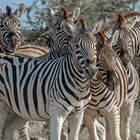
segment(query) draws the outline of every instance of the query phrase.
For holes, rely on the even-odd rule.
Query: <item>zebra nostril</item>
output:
[[[91,78],[95,75],[97,71],[95,70],[97,69],[90,69],[86,68],[85,71],[86,74]]]
[[[16,32],[11,32],[13,31],[9,32],[9,37],[11,37],[17,34],[14,33]]]

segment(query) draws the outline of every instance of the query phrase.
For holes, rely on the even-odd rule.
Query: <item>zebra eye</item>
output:
[[[76,49],[80,48],[79,47],[79,45],[77,44],[75,44]]]
[[[55,28],[58,30],[62,29],[58,26]]]
[[[90,64],[90,60],[88,59],[86,59],[86,64]]]
[[[121,58],[124,54],[124,50],[121,50],[120,53]]]

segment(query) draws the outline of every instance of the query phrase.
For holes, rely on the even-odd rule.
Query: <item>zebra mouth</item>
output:
[[[97,71],[95,70],[86,69],[85,68],[84,73],[86,77],[86,78],[90,80],[90,79],[94,79],[96,77]]]

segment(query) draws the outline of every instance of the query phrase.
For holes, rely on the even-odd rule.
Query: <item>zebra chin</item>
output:
[[[96,78],[97,72],[97,68],[91,69],[89,68],[85,68],[84,70],[84,74],[87,79],[92,79]]]

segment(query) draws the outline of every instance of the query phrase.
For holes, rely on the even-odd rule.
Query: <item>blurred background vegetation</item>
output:
[[[95,22],[99,21],[100,19],[104,21],[106,17],[107,16],[111,16],[113,13],[131,11],[138,11],[140,7],[140,1],[138,0],[33,0],[33,2],[31,5],[25,6],[25,11],[26,17],[25,21],[29,28],[25,27],[22,28],[23,37],[22,39],[26,45],[26,43],[28,43],[45,46],[46,44],[46,39],[48,35],[51,31],[50,29],[51,29],[49,22],[51,22],[51,18],[48,14],[48,8],[49,8],[55,12],[59,9],[60,5],[65,5],[70,13],[72,12],[75,7],[80,7],[81,11],[81,16],[84,17],[87,22],[90,26],[93,26]],[[32,35],[32,39],[31,37]]]

